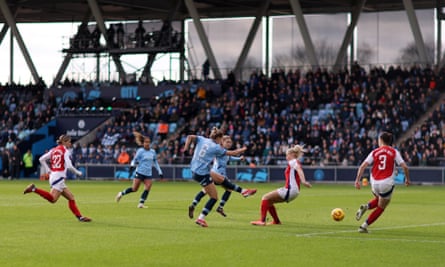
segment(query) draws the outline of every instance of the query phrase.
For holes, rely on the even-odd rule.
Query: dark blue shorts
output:
[[[135,177],[135,179],[145,180],[146,179],[152,179],[152,178],[151,176],[147,176],[136,172]]]
[[[194,173],[192,175],[193,180],[197,181],[202,187],[204,187],[212,183],[213,183],[213,181],[210,176],[210,174],[203,175],[199,175]]]

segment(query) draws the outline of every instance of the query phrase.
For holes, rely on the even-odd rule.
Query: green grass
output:
[[[426,186],[397,187],[392,202],[380,219],[370,227],[370,234],[360,234],[356,232],[359,224],[354,218],[356,209],[371,197],[370,187],[357,191],[352,185],[325,185],[315,184],[312,189],[303,188],[300,197],[288,204],[278,204],[277,209],[283,225],[262,227],[252,226],[248,222],[258,219],[261,195],[283,184],[240,184],[245,187],[254,186],[258,188],[258,195],[245,199],[234,193],[226,206],[226,219],[213,211],[207,218],[208,228],[200,228],[187,215],[187,207],[200,187],[195,182],[155,182],[149,196],[148,209],[136,209],[140,191],[123,197],[119,205],[113,201],[117,192],[129,186],[130,182],[68,181],[68,185],[75,195],[79,208],[83,214],[92,218],[93,223],[79,223],[67,208],[67,201],[62,198],[55,204],[50,204],[35,194],[22,195],[22,191],[29,181],[12,181],[2,180],[0,184],[0,240],[1,266],[192,266],[445,266],[444,261],[441,257],[445,243],[445,186],[431,187]],[[330,217],[330,211],[336,207],[342,207],[347,214],[342,222],[334,222]],[[48,189],[47,182],[35,181],[38,187]]]

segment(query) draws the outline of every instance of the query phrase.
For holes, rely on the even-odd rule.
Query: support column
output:
[[[305,46],[305,51],[312,67],[317,67],[319,66],[317,57],[316,55],[314,46],[306,23],[303,14],[299,0],[289,0],[294,14],[300,29]]]
[[[270,77],[270,54],[271,50],[270,43],[270,18],[271,17],[267,16],[265,22],[266,20],[265,39],[265,49],[264,47],[265,53],[265,75],[268,77]]]
[[[188,11],[193,20],[195,26],[207,57],[207,59],[208,59],[214,75],[216,79],[222,79],[222,76],[220,71],[215,57],[209,42],[203,26],[200,20],[199,15],[195,6],[193,0],[184,0],[185,3]]]
[[[73,54],[71,53],[67,53],[59,69],[53,82],[53,86],[57,86],[57,85],[60,81],[68,66],[70,61],[72,58]]]
[[[356,26],[360,16],[362,10],[366,2],[366,0],[360,0],[354,8],[352,12],[351,21],[351,22],[348,27],[339,50],[337,56],[334,66],[335,70],[339,70],[339,68],[343,65],[345,56],[346,54],[347,48],[351,41],[353,36],[354,29]]]
[[[5,23],[3,26],[1,31],[0,32],[0,44],[1,44],[3,40],[6,35],[7,32],[9,28],[9,26]]]
[[[11,30],[10,37],[10,77],[9,82],[11,85],[14,81],[14,37],[12,32]]]
[[[439,65],[441,64],[442,56],[442,43],[441,45],[442,39],[442,20],[444,20],[445,19],[445,15],[442,10],[441,0],[436,0],[436,17],[437,29],[436,54],[436,60],[435,64]]]
[[[259,8],[254,21],[248,34],[248,36],[244,44],[244,45],[234,69],[235,75],[236,75],[241,79],[242,79],[241,70],[244,65],[246,59],[248,55],[248,53],[252,45],[254,39],[257,33],[259,27],[262,20],[262,18],[266,13],[270,3],[270,0],[266,0],[260,8]]]
[[[7,24],[8,24],[11,29],[11,31],[13,35],[14,36],[27,64],[35,83],[40,83],[40,78],[28,51],[17,27],[16,24],[15,20],[6,2],[6,0],[0,0],[0,9],[2,12]]]
[[[420,58],[420,62],[423,64],[426,64],[430,62],[427,54],[425,45],[420,28],[415,12],[413,5],[411,0],[403,0],[403,3],[405,7],[410,25],[414,38],[418,53]]]
[[[181,36],[182,34],[181,41],[181,45],[180,43],[181,48],[179,64],[180,74],[180,80],[183,81],[184,81],[185,65],[185,40],[184,42],[185,23],[184,18],[181,22]]]

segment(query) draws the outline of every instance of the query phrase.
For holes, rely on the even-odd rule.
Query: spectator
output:
[[[125,46],[124,41],[124,33],[125,35],[123,24],[121,23],[120,22],[117,26],[116,34],[117,40],[117,44],[118,48],[123,49],[124,49]]]
[[[144,41],[144,36],[146,31],[144,27],[143,26],[143,21],[139,19],[138,26],[135,31],[136,43],[136,47],[143,47],[145,46]]]
[[[2,168],[3,168],[2,172],[2,176],[5,178],[11,179],[10,170],[10,151],[7,149],[3,149],[2,154]]]
[[[114,48],[116,47],[115,36],[115,32],[114,25],[112,24],[110,24],[109,28],[107,30],[107,42],[109,47]]]
[[[125,145],[122,149],[121,147],[121,151],[117,159],[117,162],[120,164],[129,164],[130,162],[130,156],[127,151],[125,147]]]
[[[19,179],[20,177],[21,168],[23,163],[22,162],[22,156],[20,150],[17,145],[14,145],[11,153],[11,157],[10,172],[11,179]]]
[[[26,153],[23,156],[24,175],[26,178],[30,177],[31,175],[34,171],[34,158],[30,148],[28,149]]]

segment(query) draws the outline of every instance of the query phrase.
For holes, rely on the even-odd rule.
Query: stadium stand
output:
[[[221,95],[215,95],[192,86],[181,86],[149,101],[142,102],[135,106],[118,108],[112,119],[98,129],[94,140],[84,147],[75,143],[74,152],[75,161],[80,163],[115,164],[122,147],[133,157],[135,146],[132,131],[136,130],[150,136],[163,164],[188,163],[191,155],[189,151],[181,151],[186,137],[190,133],[206,135],[213,126],[222,127],[233,139],[236,147],[245,145],[249,148],[246,154],[248,162],[258,165],[282,164],[284,151],[290,144],[301,143],[306,145],[309,151],[304,158],[304,164],[321,166],[332,165],[357,165],[376,145],[376,136],[383,130],[394,132],[395,139],[399,138],[412,127],[415,133],[399,143],[399,149],[411,166],[432,166],[443,165],[445,161],[445,101],[431,110],[432,105],[443,95],[445,69],[393,66],[386,70],[377,66],[368,71],[356,64],[352,69],[333,72],[326,69],[304,71],[299,69],[284,71],[277,68],[269,78],[260,72],[253,72],[246,82],[237,82],[232,76],[223,82]],[[0,142],[3,152],[14,144],[18,144],[39,128],[48,123],[59,113],[86,104],[75,95],[64,100],[43,94],[45,85],[14,85],[0,85],[0,95],[2,99],[0,106]],[[427,121],[419,121],[420,114],[429,113]],[[99,95],[94,101],[101,100]]]

